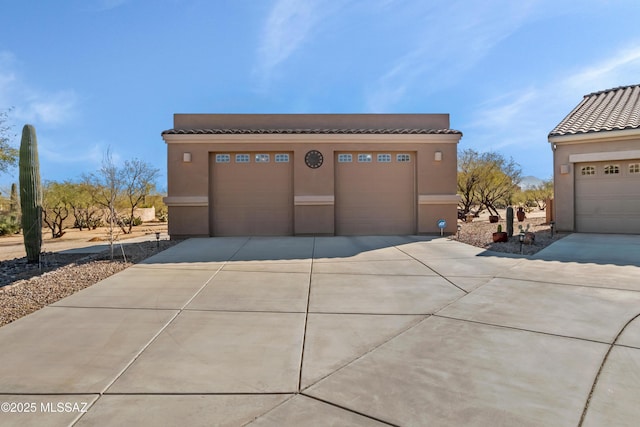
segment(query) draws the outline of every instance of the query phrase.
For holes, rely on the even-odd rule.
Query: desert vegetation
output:
[[[531,188],[521,188],[522,174],[521,167],[512,159],[507,159],[499,153],[492,152],[480,153],[471,149],[466,149],[459,154],[458,163],[457,190],[458,194],[461,198],[459,205],[459,214],[463,217],[470,214],[476,217],[486,210],[492,216],[499,216],[499,211],[509,206],[519,206],[528,211],[537,208],[543,211],[546,207],[546,201],[553,196],[553,180],[547,180]]]

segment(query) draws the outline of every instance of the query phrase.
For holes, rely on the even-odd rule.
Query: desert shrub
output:
[[[168,213],[167,211],[163,209],[164,210],[159,211],[157,215],[157,219],[161,222],[167,222],[168,220]]]
[[[121,224],[125,226],[129,226],[131,222],[131,221],[130,217],[122,216],[119,220],[119,224]],[[131,225],[134,226],[139,226],[143,224],[141,217],[134,217]]]
[[[15,216],[8,216],[2,215],[4,216],[0,216],[0,236],[5,235],[10,235],[15,234],[19,232],[21,228],[20,223]]]
[[[74,222],[74,228],[83,229],[94,230],[99,227],[103,227],[105,224],[101,219],[93,217],[87,218],[76,218]]]

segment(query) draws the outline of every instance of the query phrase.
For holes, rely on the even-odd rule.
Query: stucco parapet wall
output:
[[[461,133],[451,134],[366,134],[361,134],[162,134],[163,138],[167,144],[176,143],[200,143],[204,144],[229,142],[234,144],[243,143],[273,143],[277,142],[296,143],[325,143],[348,142],[383,143],[397,142],[414,143],[458,143],[461,137]]]
[[[163,202],[168,206],[198,207],[206,207],[210,204],[207,196],[170,196],[163,198]]]
[[[458,195],[418,195],[418,204],[422,205],[439,204],[458,204],[462,198]]]
[[[335,205],[335,198],[333,195],[325,196],[310,196],[294,196],[294,204],[297,206],[308,206],[329,205]]]

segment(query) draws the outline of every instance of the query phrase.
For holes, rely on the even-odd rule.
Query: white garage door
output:
[[[576,164],[575,173],[575,200],[576,232],[640,234],[640,159],[634,160],[582,163]]]
[[[416,230],[415,153],[375,152],[342,152],[335,155],[335,220],[336,234],[349,235],[414,234]]]
[[[230,236],[289,235],[293,234],[293,196],[292,153],[280,152],[212,153],[211,209],[213,236]]]

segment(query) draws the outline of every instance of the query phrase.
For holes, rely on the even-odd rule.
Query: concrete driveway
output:
[[[536,259],[505,257],[442,238],[402,237],[295,237],[287,238],[218,238],[189,240],[55,304],[0,329],[0,403],[0,425],[33,426],[61,425],[344,426],[590,426],[637,425],[640,414],[640,266],[613,250],[593,264],[578,256],[584,238],[567,237],[541,252]],[[631,246],[640,244],[640,237],[620,236]],[[549,259],[560,244],[563,261]]]

